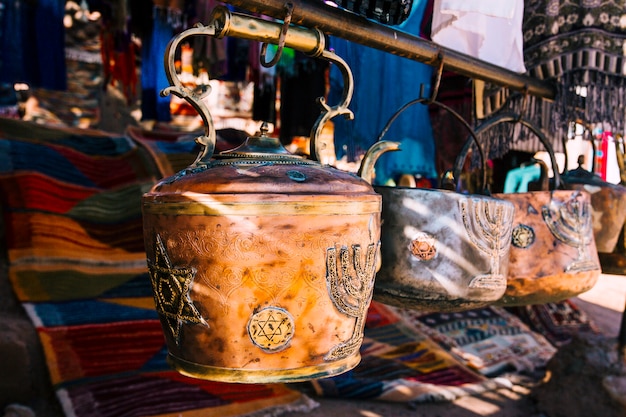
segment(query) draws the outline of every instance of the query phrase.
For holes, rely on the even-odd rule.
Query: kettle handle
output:
[[[203,99],[211,93],[210,85],[203,93],[199,94],[184,85],[180,79],[176,74],[175,59],[175,55],[178,47],[183,40],[194,35],[205,35],[214,36],[216,32],[214,25],[204,26],[199,24],[194,27],[186,30],[180,33],[171,39],[168,44],[164,56],[164,65],[166,76],[170,86],[161,90],[160,95],[163,97],[172,94],[187,101],[197,112],[203,120],[204,130],[204,135],[199,136],[195,140],[201,147],[201,151],[190,167],[194,167],[212,157],[216,146],[216,132],[211,115]]]
[[[199,24],[180,33],[171,39],[167,46],[164,57],[164,66],[166,75],[170,85],[160,92],[161,96],[172,94],[187,101],[198,113],[204,122],[204,135],[197,137],[196,142],[202,146],[200,153],[190,167],[207,164],[213,155],[216,145],[216,130],[209,110],[203,100],[211,92],[210,88],[200,94],[185,86],[176,74],[175,61],[175,55],[181,42],[189,37],[201,35],[219,38],[230,36],[244,39],[262,41],[296,49],[312,57],[320,57],[328,59],[335,59],[335,55],[325,49],[326,40],[323,33],[317,28],[311,29],[276,22],[232,12],[226,6],[218,6],[213,9],[210,23],[206,26]],[[342,103],[337,110],[346,113],[347,104]]]
[[[552,147],[545,135],[541,130],[526,119],[512,113],[505,112],[500,113],[488,118],[474,129],[476,137],[488,130],[498,125],[505,123],[518,123],[529,129],[540,141],[548,153],[553,170],[554,176],[554,180],[553,189],[557,189],[561,188],[561,182],[560,175],[554,152]],[[469,138],[465,143],[460,153],[454,168],[455,176],[461,169],[461,165],[471,146],[474,142]]]
[[[343,86],[342,97],[339,103],[331,107],[325,101],[324,97],[319,97],[317,100],[320,107],[320,113],[311,130],[310,137],[310,158],[316,161],[320,161],[321,150],[323,152],[323,144],[318,140],[325,125],[328,121],[338,115],[342,115],[348,120],[354,120],[354,113],[348,107],[351,101],[354,90],[354,81],[352,72],[349,66],[345,60],[331,51],[327,50],[323,50],[318,57],[336,65],[342,74],[343,82]]]
[[[482,162],[481,167],[481,190],[484,190],[486,183],[486,160],[482,149],[474,130],[464,118],[456,111],[443,103],[442,103],[431,98],[420,97],[420,98],[412,100],[406,103],[395,112],[390,118],[378,136],[377,141],[381,141],[388,131],[395,120],[408,108],[416,104],[430,105],[433,104],[447,111],[461,123],[466,128],[470,135],[470,140],[476,144]],[[456,188],[458,191],[459,187],[458,180],[460,173],[460,171],[454,171],[453,181],[457,181]]]

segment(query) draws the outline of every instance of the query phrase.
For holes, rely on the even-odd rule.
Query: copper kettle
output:
[[[599,257],[603,272],[609,274],[626,275],[626,223],[616,227],[620,230],[619,231],[617,242],[612,252],[599,252]],[[624,142],[623,137],[617,137],[615,143],[616,155],[620,173],[620,184],[622,187],[626,186],[626,155],[624,151]]]
[[[626,189],[623,185],[610,183],[604,180],[599,176],[587,170],[582,167],[583,160],[579,157],[579,166],[570,172],[566,170],[560,175],[565,188],[576,190],[585,190],[590,194],[592,211],[592,224],[597,252],[610,253],[615,249],[620,233],[621,228],[626,220]]]
[[[494,197],[509,201],[516,207],[512,225],[512,231],[507,288],[503,297],[494,304],[504,306],[512,306],[538,304],[561,301],[591,289],[596,283],[601,271],[592,228],[590,194],[584,190],[562,190],[559,169],[553,171],[552,188],[518,193],[496,193]],[[544,133],[538,127],[518,115],[501,113],[484,120],[475,130],[478,136],[498,125],[506,123],[517,124],[527,129],[536,136],[548,153],[552,167],[557,167],[555,156],[551,145]],[[472,142],[467,141],[464,148],[467,149]]]
[[[147,256],[157,309],[160,316],[168,349],[168,362],[179,372],[193,377],[230,382],[261,383],[301,381],[335,375],[351,369],[358,364],[366,314],[372,295],[375,274],[379,261],[381,198],[363,178],[287,152],[278,139],[269,136],[265,127],[236,149],[213,154],[215,133],[210,114],[200,99],[182,85],[172,70],[174,50],[183,38],[199,33],[222,36],[229,27],[235,32],[249,28],[255,33],[244,36],[266,40],[278,39],[282,30],[279,24],[236,14],[221,7],[216,9],[209,27],[190,29],[172,40],[168,49],[169,59],[168,76],[173,86],[165,90],[187,100],[199,111],[206,124],[205,135],[197,139],[205,148],[190,167],[157,183],[143,198],[144,233]],[[332,62],[341,68],[345,81],[343,102],[333,108],[322,102],[322,112],[311,133],[312,157],[317,155],[317,135],[326,121],[338,114],[352,116],[347,108],[353,89],[351,70],[342,59],[323,48],[324,36],[318,31],[290,28],[283,44]],[[399,148],[395,142],[384,142],[370,149],[363,163],[364,177],[369,177],[376,158],[384,151]],[[313,50],[306,48],[312,38],[317,44]]]

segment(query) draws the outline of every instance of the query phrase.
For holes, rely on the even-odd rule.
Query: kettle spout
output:
[[[364,157],[359,168],[358,175],[369,183],[371,183],[375,164],[379,157],[384,153],[390,151],[395,151],[400,150],[400,143],[391,141],[382,140],[375,143],[369,148]]]

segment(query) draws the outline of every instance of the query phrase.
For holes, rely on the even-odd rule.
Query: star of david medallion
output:
[[[437,253],[435,245],[436,241],[434,237],[424,232],[420,232],[412,240],[409,245],[409,249],[412,254],[419,259],[423,261],[427,261],[433,259]]]
[[[521,224],[513,229],[512,234],[512,243],[515,247],[522,248],[526,248],[533,244],[535,240],[535,234],[534,230],[530,227],[526,225]]]
[[[247,328],[249,336],[253,343],[264,351],[271,353],[279,351],[287,347],[294,334],[294,321],[291,315],[287,310],[277,307],[266,307],[252,315],[248,323]]]
[[[180,331],[183,322],[197,324],[208,325],[191,300],[190,291],[196,271],[189,267],[173,267],[161,238],[157,234],[155,249],[155,262],[148,261],[156,308],[166,328],[170,332],[176,343],[180,344]]]

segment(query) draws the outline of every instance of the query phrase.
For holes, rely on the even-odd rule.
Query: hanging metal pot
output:
[[[345,84],[343,102],[333,108],[322,103],[323,110],[311,133],[313,156],[317,155],[316,139],[326,121],[338,114],[352,116],[347,107],[352,94],[352,74],[344,61],[325,49],[322,32],[290,27],[288,34],[276,23],[235,14],[222,7],[216,9],[211,26],[192,29],[172,40],[166,54],[169,65],[166,71],[173,86],[165,90],[187,100],[197,109],[205,121],[206,135],[197,139],[205,148],[190,167],[156,184],[143,198],[145,244],[155,300],[167,343],[169,363],[181,373],[198,378],[231,382],[261,383],[302,381],[339,374],[357,365],[367,309],[370,303],[379,253],[381,198],[367,181],[357,176],[287,152],[277,139],[269,136],[264,128],[238,148],[213,155],[215,132],[208,110],[200,99],[184,88],[175,75],[173,64],[175,48],[184,37],[199,34],[222,36],[226,31],[232,35],[271,41],[282,38],[282,44],[331,61],[343,71]],[[364,165],[371,166],[382,151],[398,148],[397,144],[385,141],[371,150]],[[372,175],[366,167],[364,175]]]
[[[484,195],[469,195],[448,190],[399,187],[375,186],[374,190],[383,196],[381,244],[382,264],[375,283],[374,299],[390,305],[419,310],[440,311],[460,311],[485,306],[501,298],[506,288],[513,207],[511,203]],[[413,104],[435,104],[449,111],[465,126],[472,137],[476,140],[472,129],[458,113],[441,103],[425,99],[418,99],[408,103],[392,117],[378,139],[380,139],[400,113]],[[483,160],[483,185],[485,180],[484,158]]]
[[[587,291],[594,286],[601,272],[592,227],[590,194],[583,190],[561,190],[561,181],[558,169],[553,169],[554,173],[552,190],[543,190],[518,193],[494,194],[495,197],[512,202],[515,207],[506,293],[494,304],[505,306],[527,305],[561,301]],[[527,128],[537,136],[549,154],[552,167],[557,167],[556,161],[552,147],[542,132],[528,121],[515,115],[505,113],[497,115],[486,121],[475,129],[476,136],[502,123],[518,123]],[[468,140],[466,150],[472,144]]]
[[[626,275],[626,223],[620,227],[617,242],[614,248],[611,252],[599,252],[599,257],[603,272],[609,274]],[[626,156],[624,150],[624,143],[622,137],[617,137],[615,143],[617,160],[620,172],[620,184],[622,187],[626,187]]]
[[[571,171],[566,170],[560,175],[565,189],[584,190],[591,194],[592,224],[596,247],[599,252],[610,253],[615,249],[620,233],[626,219],[626,187],[618,184],[613,184],[603,180],[597,175],[583,168],[579,157],[579,167]],[[567,158],[565,166],[567,167]]]

